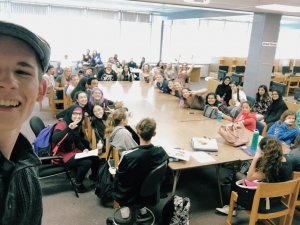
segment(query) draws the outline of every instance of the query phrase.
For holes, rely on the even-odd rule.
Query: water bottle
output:
[[[300,128],[300,110],[298,110],[296,116],[296,123],[299,128]]]
[[[217,116],[217,122],[220,123],[222,119],[222,112],[220,111],[218,111]]]
[[[251,153],[253,153],[253,155],[256,151],[258,145],[259,133],[259,132],[256,128],[254,132],[253,131],[253,136],[251,146]]]

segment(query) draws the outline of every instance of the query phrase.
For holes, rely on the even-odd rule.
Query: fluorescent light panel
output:
[[[255,7],[258,8],[262,9],[275,11],[290,12],[300,12],[300,7],[286,5],[276,4],[270,4],[266,5],[259,5]]]

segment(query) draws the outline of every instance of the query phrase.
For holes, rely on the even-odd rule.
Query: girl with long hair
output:
[[[109,140],[109,143],[118,149],[120,153],[123,151],[132,149],[133,148],[138,146],[137,142],[133,139],[132,134],[124,127],[128,125],[128,114],[126,110],[122,108],[113,111],[108,117],[106,123],[105,136],[106,140]]]
[[[260,142],[254,157],[247,174],[247,180],[251,181],[258,180],[266,182],[282,182],[290,180],[292,177],[292,167],[290,162],[288,158],[283,151],[282,144],[277,140],[273,137],[264,137]]]
[[[279,121],[276,121],[270,128],[267,133],[267,136],[272,136],[279,140],[279,141],[283,142],[287,145],[291,145],[298,134],[299,133],[299,129],[296,124],[296,115],[295,111],[290,110],[286,110],[282,115]]]
[[[252,108],[253,112],[256,112],[257,118],[258,119],[260,120],[264,118],[263,117],[267,112],[271,104],[271,99],[269,95],[267,86],[265,85],[260,85],[256,94],[256,98]]]

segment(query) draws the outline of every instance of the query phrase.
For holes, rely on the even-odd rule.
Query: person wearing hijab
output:
[[[217,96],[217,100],[220,102],[226,102],[226,105],[229,106],[229,101],[232,97],[232,92],[231,88],[229,84],[230,84],[230,77],[228,76],[226,76],[223,80],[222,84],[219,84],[215,92]]]
[[[61,142],[59,147],[56,153],[53,152],[53,155],[59,155],[63,157],[63,160],[67,167],[76,169],[75,178],[75,185],[79,194],[87,191],[86,187],[83,185],[83,181],[90,168],[92,172],[90,179],[95,181],[96,179],[99,166],[99,158],[96,156],[92,156],[79,159],[75,159],[76,153],[87,152],[88,150],[81,141],[80,135],[80,131],[82,128],[82,122],[84,117],[84,113],[82,108],[77,105],[71,105],[66,111],[64,116],[64,120],[59,122],[55,125],[53,133],[51,137],[52,147],[56,146],[60,142]]]
[[[279,92],[274,90],[273,92],[272,90],[272,102],[262,122],[263,122],[267,125],[268,129],[277,121],[279,120],[284,111],[286,111],[288,108],[284,101],[283,100],[282,96]]]
[[[107,116],[103,108],[99,105],[95,105],[92,107],[91,122],[91,127],[95,130],[96,140],[98,144],[100,140],[103,144],[103,150],[105,150],[105,125],[107,117]]]
[[[79,91],[81,91],[86,92],[87,88],[87,79],[85,78],[81,78],[77,85],[71,93],[71,95],[70,95],[72,100],[75,101],[76,101],[76,97],[75,94]]]

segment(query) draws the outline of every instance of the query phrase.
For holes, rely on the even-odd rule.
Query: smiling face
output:
[[[82,117],[82,112],[74,112],[73,111],[72,116],[71,118],[73,122],[77,122],[81,121]]]
[[[184,89],[183,88],[182,94],[184,98],[187,98],[191,96],[190,92],[188,91],[190,90]]]
[[[207,96],[207,101],[209,105],[214,105],[216,101],[216,99],[214,95],[211,94]]]
[[[258,92],[261,97],[262,96],[265,94],[265,89],[261,87],[258,89]]]
[[[103,108],[101,106],[97,105],[95,105],[93,109],[93,113],[95,116],[96,117],[100,119],[103,118],[104,112]]]
[[[39,81],[38,76],[39,67],[35,53],[25,42],[5,35],[0,35],[0,125],[1,123],[0,130],[6,131],[21,128],[22,124],[31,114],[39,93],[39,88],[43,87]]]
[[[277,91],[273,91],[272,94],[272,99],[275,100],[279,99],[279,95]]]
[[[78,96],[78,97],[77,101],[80,106],[83,107],[87,104],[88,100],[87,102],[87,97],[86,93],[80,93]]]
[[[99,90],[95,90],[92,95],[95,101],[96,100],[101,100],[102,96],[102,94]]]
[[[168,88],[172,90],[174,88],[174,84],[173,81],[169,81],[168,84]]]

